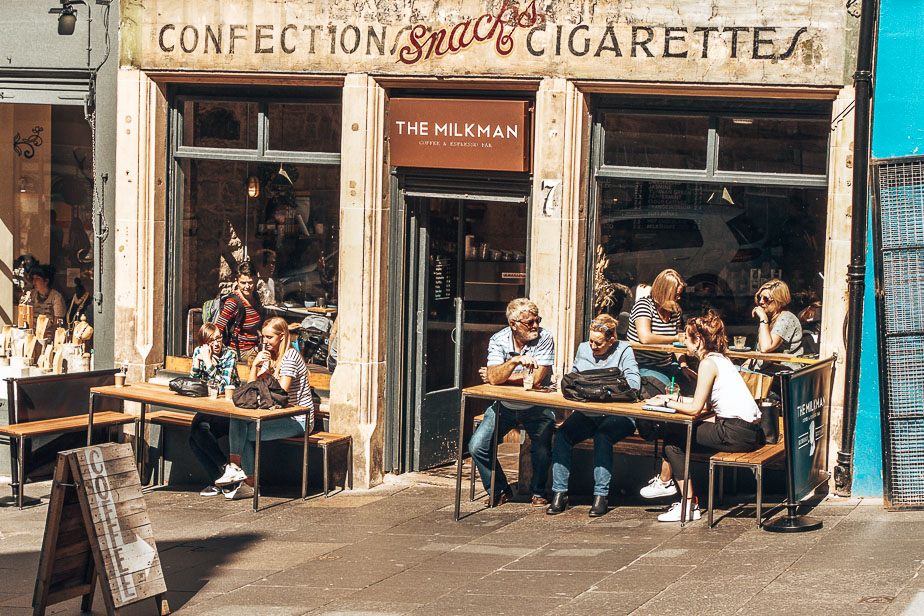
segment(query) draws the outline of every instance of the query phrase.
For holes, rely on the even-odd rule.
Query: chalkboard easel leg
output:
[[[171,613],[167,599],[165,594],[158,594],[153,597],[156,602],[160,616],[167,616]]]
[[[91,564],[89,574],[86,579],[89,579],[89,589],[88,593],[82,596],[80,610],[85,613],[89,613],[92,611],[92,607],[96,586],[97,577],[96,573],[95,566]]]

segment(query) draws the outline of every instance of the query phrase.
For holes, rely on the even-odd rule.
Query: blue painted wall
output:
[[[871,154],[874,159],[924,155],[924,0],[881,0],[875,79]],[[882,445],[878,363],[879,355],[874,298],[875,283],[873,274],[872,225],[870,220],[868,244],[866,288],[860,378],[859,400],[855,441],[853,494],[860,496],[881,496],[883,487],[882,470]]]
[[[883,489],[882,476],[882,456],[878,361],[879,354],[876,327],[876,316],[874,299],[875,283],[873,270],[874,254],[872,247],[872,219],[869,223],[866,284],[864,303],[863,329],[857,418],[854,449],[854,474],[852,494],[858,496],[882,496]]]
[[[873,121],[872,154],[873,158],[887,158],[912,155],[924,155],[924,0],[881,0]]]

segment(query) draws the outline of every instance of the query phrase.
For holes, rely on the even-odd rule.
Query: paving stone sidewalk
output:
[[[521,501],[487,511],[465,499],[461,523],[452,521],[453,479],[433,475],[411,474],[388,478],[383,486],[301,501],[269,496],[260,501],[272,506],[254,515],[249,502],[199,497],[197,489],[160,489],[145,494],[175,614],[256,615],[488,614],[492,615],[591,614],[686,615],[861,614],[924,614],[924,512],[885,512],[879,500],[822,500],[811,514],[824,520],[823,530],[797,535],[772,534],[756,528],[752,508],[721,520],[715,529],[707,529],[705,517],[685,528],[656,522],[656,514],[667,506],[640,502],[618,503],[604,518],[589,519],[587,502],[553,518]],[[47,506],[0,510],[0,615],[29,614]],[[79,614],[79,598],[50,608],[48,614]],[[125,610],[130,614],[154,614],[153,601]],[[42,494],[43,484],[29,486],[26,494]],[[103,613],[103,603],[97,594],[93,613]]]

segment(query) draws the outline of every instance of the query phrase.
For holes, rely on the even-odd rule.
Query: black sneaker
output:
[[[208,497],[215,496],[222,494],[222,490],[213,484],[210,484],[202,489],[200,492],[200,496],[204,497]]]

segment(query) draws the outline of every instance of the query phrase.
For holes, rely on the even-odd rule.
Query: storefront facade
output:
[[[127,9],[123,24],[119,86],[118,213],[128,223],[119,232],[139,237],[138,256],[115,264],[134,290],[117,296],[118,310],[135,310],[134,335],[151,345],[117,344],[117,356],[153,371],[163,355],[183,352],[188,312],[218,290],[239,258],[262,259],[273,251],[278,274],[300,283],[281,293],[283,300],[323,297],[339,309],[340,356],[331,387],[331,430],[353,434],[357,485],[375,485],[386,472],[421,468],[443,461],[455,437],[455,410],[442,398],[475,379],[490,331],[504,326],[498,310],[511,294],[529,293],[556,339],[556,372],[567,368],[593,309],[597,245],[610,260],[608,280],[630,288],[670,265],[690,281],[684,310],[720,309],[743,334],[755,285],[777,274],[789,279],[801,301],[822,301],[820,353],[840,352],[849,236],[851,88],[845,86],[849,60],[848,16],[839,3],[801,3],[788,7],[632,7],[619,3],[498,2],[400,3],[365,8],[297,2],[195,3],[160,0]],[[844,384],[838,382],[832,415],[837,418]],[[292,181],[279,188],[280,168]]]
[[[0,21],[6,34],[0,46],[0,142],[0,247],[0,325],[18,326],[19,304],[31,299],[32,273],[38,265],[50,278],[50,288],[60,294],[65,308],[59,322],[49,322],[50,329],[58,326],[72,330],[82,315],[96,328],[85,344],[93,353],[95,366],[112,366],[113,352],[115,230],[114,208],[115,144],[114,123],[118,33],[118,3],[95,3],[92,7],[78,6],[72,30],[59,31],[59,17],[26,0],[11,0],[0,5]],[[8,447],[0,448],[0,467],[7,468]],[[6,384],[0,396],[0,409],[6,402]],[[94,138],[88,111],[97,127]]]

